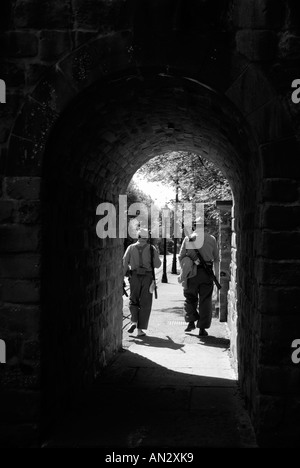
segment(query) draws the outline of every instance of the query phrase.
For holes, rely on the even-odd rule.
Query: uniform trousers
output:
[[[186,322],[192,322],[197,321],[197,327],[202,329],[210,327],[212,318],[212,296],[214,283],[211,278],[202,267],[197,267],[197,275],[187,280],[187,287],[184,291],[185,300],[184,305],[184,317]]]
[[[152,273],[147,273],[144,275],[139,275],[133,270],[130,280],[130,290],[129,307],[131,315],[131,322],[137,323],[137,328],[143,329],[147,330],[151,311],[153,295],[148,291],[152,281]]]

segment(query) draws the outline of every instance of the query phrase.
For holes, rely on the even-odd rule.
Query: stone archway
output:
[[[78,98],[74,108],[70,108],[57,123],[48,143],[43,170],[42,206],[44,222],[42,239],[43,251],[42,301],[44,339],[47,376],[43,385],[51,396],[49,403],[52,415],[56,403],[67,395],[68,400],[85,384],[91,381],[121,345],[121,295],[122,275],[121,271],[122,239],[98,239],[95,230],[97,219],[95,215],[97,204],[108,201],[117,205],[119,194],[125,193],[128,182],[139,167],[152,157],[175,148],[199,152],[217,164],[232,183],[237,213],[243,205],[243,215],[247,221],[245,230],[243,216],[236,234],[238,245],[244,246],[246,235],[253,233],[255,220],[255,197],[249,195],[259,179],[257,153],[251,153],[249,142],[251,137],[238,114],[225,99],[194,81],[168,76],[153,75],[129,79],[125,77],[109,84],[97,83]],[[252,279],[254,288],[254,272],[248,267],[247,276]],[[243,280],[236,278],[233,284],[234,292],[236,282]],[[241,277],[245,274],[241,268]],[[239,261],[243,264],[243,256]]]
[[[62,362],[56,394],[58,407],[69,397],[71,386],[75,392],[89,382],[98,371],[95,360],[102,364],[117,350],[120,337],[118,322],[119,271],[114,268],[121,246],[95,244],[94,207],[102,200],[114,201],[137,168],[157,153],[174,148],[201,151],[217,164],[232,184],[236,202],[234,242],[238,244],[237,277],[233,268],[232,284],[238,283],[237,294],[232,296],[232,303],[237,303],[239,314],[237,352],[239,356],[240,383],[256,428],[263,440],[268,440],[268,428],[276,425],[276,437],[288,440],[293,435],[293,425],[288,418],[299,409],[297,369],[290,367],[289,345],[300,322],[297,315],[299,295],[297,264],[299,237],[298,158],[299,148],[290,119],[291,107],[286,91],[290,85],[290,75],[282,76],[274,45],[283,5],[271,7],[269,2],[253,1],[247,7],[232,5],[233,24],[223,29],[223,16],[230,13],[227,2],[218,2],[216,22],[211,7],[181,2],[148,2],[144,11],[136,1],[123,10],[100,2],[107,14],[100,29],[92,27],[95,19],[82,13],[82,8],[76,7],[75,36],[73,43],[63,29],[68,28],[69,2],[61,2],[58,12],[50,17],[53,32],[45,31],[37,65],[52,60],[42,79],[34,78],[29,57],[34,57],[37,49],[37,27],[45,28],[45,12],[41,12],[42,26],[38,26],[40,18],[30,16],[30,7],[25,26],[18,15],[22,2],[18,3],[14,13],[16,25],[20,30],[7,33],[5,39],[11,55],[22,59],[31,72],[26,75],[30,84],[8,117],[9,141],[2,148],[3,171],[2,198],[8,213],[1,231],[3,257],[1,314],[8,320],[7,336],[2,336],[8,343],[8,356],[20,362],[17,378],[10,366],[6,372],[8,411],[23,408],[16,421],[34,432],[39,418],[40,398],[39,368],[41,347],[48,362]],[[60,330],[51,319],[51,305],[68,312]],[[49,339],[40,341],[39,330],[42,315],[42,328],[57,338],[55,355]],[[285,30],[279,45],[281,57],[289,54],[288,34]],[[60,58],[48,59],[46,44],[57,43]],[[83,287],[88,292],[84,318],[79,313],[82,306],[78,296]],[[70,338],[72,332],[81,322],[83,332],[78,344]],[[44,365],[42,379],[50,379],[56,368]],[[92,280],[100,275],[96,266],[105,261],[105,280]],[[290,13],[295,7],[287,1],[287,23],[296,26]],[[114,308],[114,326],[108,326],[107,309]],[[50,294],[60,281],[61,293],[58,298]],[[264,71],[253,62],[267,62]],[[200,29],[193,13],[202,16]],[[85,350],[91,334],[94,345]],[[85,257],[85,246],[95,253]],[[282,243],[289,246],[283,253]],[[63,31],[54,31],[58,24]]]

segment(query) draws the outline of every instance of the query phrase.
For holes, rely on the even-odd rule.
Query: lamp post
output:
[[[163,273],[161,281],[163,283],[168,283],[167,274],[167,262],[166,258],[167,246],[167,240],[165,236],[164,241],[164,250],[163,267]]]
[[[173,255],[172,268],[171,273],[173,274],[177,274],[177,238],[175,237],[175,233],[174,231],[173,239]],[[178,202],[178,197],[179,181],[178,176],[177,174],[176,185],[176,194],[175,199],[176,207]],[[173,229],[174,230],[175,232],[175,229]]]
[[[162,235],[164,243],[163,266],[162,284],[163,283],[168,283],[167,274],[167,231],[168,233],[167,224],[168,216],[167,212],[169,212],[169,210],[166,204],[163,210],[162,211]]]

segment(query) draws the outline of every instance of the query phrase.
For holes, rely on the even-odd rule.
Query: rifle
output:
[[[149,231],[149,235],[150,253],[151,265],[153,281],[154,281],[154,287],[155,297],[157,300],[157,288],[155,276],[154,263],[154,250],[153,252],[154,246],[152,245],[151,238],[151,231]]]
[[[216,277],[213,271],[212,267],[209,266],[205,261],[199,251],[200,250],[195,249],[194,250],[198,257],[200,261],[201,266],[205,269],[206,273],[211,277],[217,288],[219,291],[221,288],[221,286]]]

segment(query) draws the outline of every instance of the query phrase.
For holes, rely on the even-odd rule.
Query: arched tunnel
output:
[[[168,76],[155,75],[150,77],[123,77],[106,87],[100,82],[83,94],[58,122],[49,142],[44,167],[44,191],[43,216],[45,221],[43,238],[44,254],[42,297],[45,310],[45,340],[48,344],[48,361],[54,369],[44,386],[54,395],[50,384],[61,365],[61,355],[66,360],[61,369],[61,386],[67,385],[75,391],[77,378],[92,378],[121,345],[121,300],[123,239],[99,239],[95,234],[95,209],[100,203],[109,201],[118,206],[118,194],[124,194],[130,180],[138,168],[154,156],[175,149],[188,150],[203,154],[221,168],[231,182],[235,198],[239,224],[236,234],[241,265],[253,258],[253,246],[249,244],[250,252],[243,245],[246,236],[255,231],[255,200],[258,166],[257,153],[251,153],[249,142],[251,137],[242,118],[226,99],[196,81]],[[252,278],[253,292],[256,285],[255,273],[248,271],[248,278]],[[74,337],[78,347],[74,353]],[[59,386],[58,392],[63,395]]]
[[[76,401],[82,390],[91,384],[122,346],[122,239],[99,239],[96,234],[96,207],[103,202],[117,203],[135,172],[153,157],[172,151],[190,151],[204,156],[221,170],[230,183],[234,199],[230,298],[230,316],[236,327],[231,335],[231,348],[239,374],[239,383],[259,440],[268,445],[271,437],[282,445],[291,444],[299,437],[299,368],[290,360],[291,344],[299,329],[299,180],[298,109],[290,101],[290,87],[297,60],[289,58],[293,47],[295,2],[246,1],[182,2],[93,1],[88,7],[79,1],[56,3],[51,15],[46,18],[33,1],[18,2],[14,10],[6,9],[15,24],[3,35],[7,53],[6,77],[8,109],[2,146],[2,206],[13,211],[3,217],[1,228],[1,339],[6,339],[8,360],[3,372],[5,409],[4,419],[12,436],[16,427],[30,428],[34,440],[69,401]],[[24,83],[18,81],[12,69],[12,63],[26,74]],[[13,78],[23,92],[17,93]],[[9,413],[10,408],[15,408],[12,422]]]

